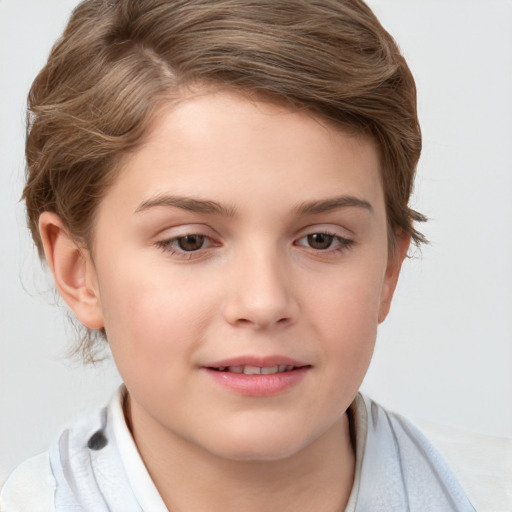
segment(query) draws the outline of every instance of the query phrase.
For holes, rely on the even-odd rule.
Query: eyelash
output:
[[[310,237],[318,235],[326,236],[331,238],[331,243],[329,247],[324,249],[317,249],[313,247],[305,246],[316,252],[317,251],[323,254],[335,254],[346,251],[353,247],[354,243],[354,240],[346,238],[334,233],[327,231],[317,231],[315,232],[309,233],[298,239],[295,243],[297,245],[303,245],[299,243],[299,242]],[[336,247],[330,247],[336,241]]]
[[[197,237],[202,238],[204,242],[209,241],[207,247],[215,244],[210,237],[196,233],[189,233],[172,238],[156,242],[156,245],[166,253],[186,259],[190,259],[197,256],[200,251],[205,248],[203,242],[198,249],[188,251],[184,249],[178,247],[179,242],[189,237]]]
[[[218,245],[209,236],[196,233],[187,233],[187,234],[156,242],[156,245],[165,253],[185,259],[192,259],[204,253],[202,252],[212,246]],[[312,251],[326,255],[334,255],[348,250],[352,248],[354,244],[354,240],[346,238],[331,232],[325,231],[317,231],[306,234],[295,241],[293,245],[305,247]],[[306,240],[310,237],[319,235],[325,236],[331,238],[329,247],[323,249],[319,249],[300,243],[302,240]],[[197,249],[188,251],[179,247],[179,243],[188,237],[197,237],[202,239],[201,246]],[[335,247],[331,246],[335,243]]]

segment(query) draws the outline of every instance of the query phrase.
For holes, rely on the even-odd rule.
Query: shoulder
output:
[[[429,510],[443,512],[454,511],[458,512],[475,511],[455,476],[437,450],[411,422],[400,415],[389,411],[364,395],[358,395],[357,413],[360,418],[365,416],[365,439],[361,465],[360,488],[359,496],[362,503],[371,500],[368,504],[370,510],[380,510],[378,503],[395,504],[397,510],[423,511],[427,499],[429,506]]]
[[[512,510],[512,439],[487,435],[463,429],[422,420],[417,423],[448,462],[479,512],[492,512]]]
[[[21,464],[8,479],[1,493],[0,512],[80,512],[84,510],[123,510],[123,512],[141,512],[141,508],[131,489],[113,428],[113,414],[117,408],[122,416],[120,401],[122,397],[122,388],[113,397],[110,406],[88,412],[70,423],[58,436],[47,452],[32,458]]]
[[[50,464],[49,454],[46,452],[33,457],[25,461],[14,470],[6,482],[0,494],[0,511],[4,512],[55,512],[54,500],[54,496],[56,488],[56,482]]]

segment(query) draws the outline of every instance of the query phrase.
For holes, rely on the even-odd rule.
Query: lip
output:
[[[245,355],[208,363],[200,366],[204,368],[217,368],[233,366],[246,366],[269,367],[282,365],[299,367],[310,366],[308,363],[293,359],[289,357],[280,355],[266,356]]]
[[[294,387],[300,383],[312,367],[307,363],[284,356],[277,355],[264,357],[254,356],[241,356],[212,362],[201,366],[201,370],[205,372],[214,382],[231,391],[242,396],[261,397],[273,396],[284,392]],[[218,371],[217,368],[226,368],[232,366],[272,367],[281,365],[296,367],[292,370],[273,374],[264,374],[248,375],[241,373],[234,373],[226,371]]]

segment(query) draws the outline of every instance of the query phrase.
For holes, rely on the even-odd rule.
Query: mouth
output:
[[[237,374],[252,375],[274,375],[274,374],[290,372],[297,369],[305,367],[304,366],[284,365],[265,366],[261,367],[260,366],[244,365],[237,365],[233,366],[208,367],[208,369],[219,372],[225,372]]]
[[[277,395],[297,386],[302,381],[312,368],[312,365],[296,361],[286,357],[272,357],[262,358],[249,356],[220,361],[203,366],[203,370],[218,384],[236,394],[255,397],[261,397]]]

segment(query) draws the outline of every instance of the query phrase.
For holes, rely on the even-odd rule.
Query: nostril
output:
[[[268,327],[272,325],[277,326],[285,326],[292,320],[288,317],[281,317],[274,321],[264,318],[255,318],[253,320],[246,318],[241,318],[237,319],[235,323],[240,326]]]
[[[231,325],[241,327],[249,327],[266,329],[272,326],[282,328],[292,323],[298,316],[299,310],[298,305],[294,298],[287,293],[285,289],[271,289],[263,284],[260,284],[260,290],[255,285],[242,287],[238,286],[233,295],[229,297],[223,307],[223,314],[225,318]]]

